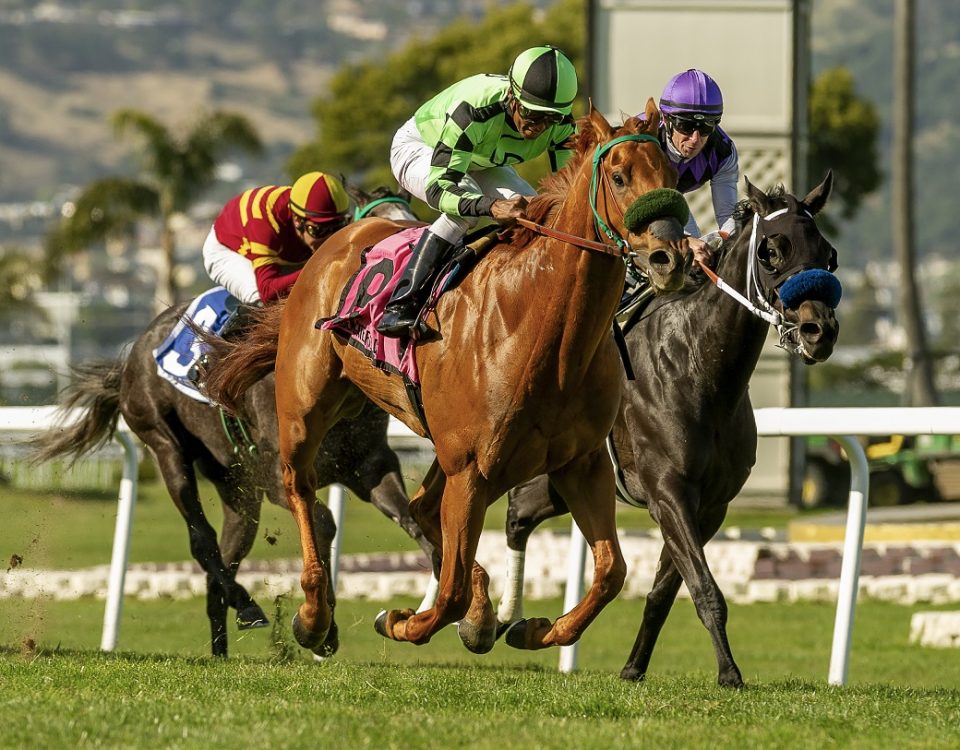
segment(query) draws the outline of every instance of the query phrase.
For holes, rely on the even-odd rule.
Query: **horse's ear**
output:
[[[824,180],[816,187],[803,199],[802,203],[809,209],[811,214],[816,215],[824,206],[831,193],[833,179],[832,170],[828,170]]]
[[[649,98],[643,113],[636,115],[625,120],[625,126],[630,132],[657,136],[661,117],[660,113],[653,98]]]
[[[752,184],[744,174],[744,179],[747,197],[753,211],[761,216],[764,216],[769,213],[769,208],[770,202],[767,194]]]
[[[584,118],[583,123],[584,127],[581,128],[581,136],[586,138],[587,142],[595,144],[604,143],[612,137],[613,131],[612,127],[600,111],[594,108],[591,100],[589,114]]]

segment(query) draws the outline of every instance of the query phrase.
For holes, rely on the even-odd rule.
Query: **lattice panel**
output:
[[[738,148],[740,171],[740,181],[738,187],[738,193],[741,198],[745,195],[743,177],[748,177],[752,183],[763,190],[767,190],[778,184],[785,184],[789,189],[790,153],[788,144],[778,139],[779,143],[762,142],[755,139],[739,138],[733,136]],[[710,188],[706,186],[685,195],[689,205],[703,233],[716,230],[716,223],[713,215],[712,200]]]

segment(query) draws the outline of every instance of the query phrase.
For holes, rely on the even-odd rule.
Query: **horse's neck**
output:
[[[705,318],[700,336],[718,343],[711,360],[717,372],[717,379],[725,381],[725,389],[745,390],[751,376],[757,365],[770,325],[752,313],[737,301],[714,285],[710,284],[706,301],[709,312],[701,311]],[[735,240],[733,246],[721,262],[717,270],[722,279],[755,305],[757,301],[754,290],[748,287],[748,264],[752,262],[750,243],[750,224],[746,223]]]
[[[529,275],[522,285],[509,280],[504,294],[517,299],[520,307],[536,311],[537,346],[542,350],[535,356],[543,361],[555,361],[560,370],[553,375],[562,384],[572,385],[584,378],[602,341],[609,336],[611,322],[623,285],[625,271],[622,261],[603,253],[576,247],[561,240],[538,236],[520,252],[524,255],[523,266]],[[558,209],[551,228],[585,239],[594,238],[593,218],[587,199],[590,177],[581,173],[570,187],[568,197]]]

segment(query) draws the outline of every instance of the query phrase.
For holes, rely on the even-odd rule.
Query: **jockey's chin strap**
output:
[[[363,207],[357,206],[354,213],[354,222],[366,217],[375,207],[385,204],[391,203],[400,204],[410,210],[410,205],[408,201],[399,196],[385,196],[385,197],[373,200],[368,203]]]
[[[721,278],[702,262],[697,262],[707,276],[717,287],[744,307],[755,316],[776,327],[780,341],[778,346],[792,353],[801,354],[803,349],[799,341],[792,345],[788,342],[799,327],[785,320],[784,316],[768,302],[760,287],[757,277],[758,256],[757,252],[759,215],[754,213],[749,246],[750,260],[747,264],[746,286],[748,294],[752,292],[757,304],[755,304]],[[777,218],[788,212],[789,208],[781,208],[763,217],[765,222]]]

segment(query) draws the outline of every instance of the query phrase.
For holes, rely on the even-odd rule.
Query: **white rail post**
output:
[[[568,565],[563,612],[567,613],[575,607],[582,598],[587,543],[575,521],[572,521],[568,554]],[[570,673],[577,669],[579,642],[560,648],[559,671],[563,673]]]
[[[328,486],[328,507],[332,514],[336,527],[335,536],[331,543],[330,558],[330,569],[329,573],[333,590],[336,591],[339,568],[339,557],[342,544],[345,497],[345,490],[343,486],[335,483]]]
[[[137,492],[138,450],[130,433],[118,428],[114,436],[124,449],[124,461],[118,499],[117,519],[115,528],[101,641],[101,651],[113,651],[117,646],[127,563],[132,517],[136,502]]]
[[[844,686],[847,682],[852,642],[854,615],[858,592],[869,489],[869,469],[865,453],[859,442],[853,436],[836,436],[836,440],[842,445],[847,455],[851,472],[851,481],[835,621],[828,677],[828,684]]]

